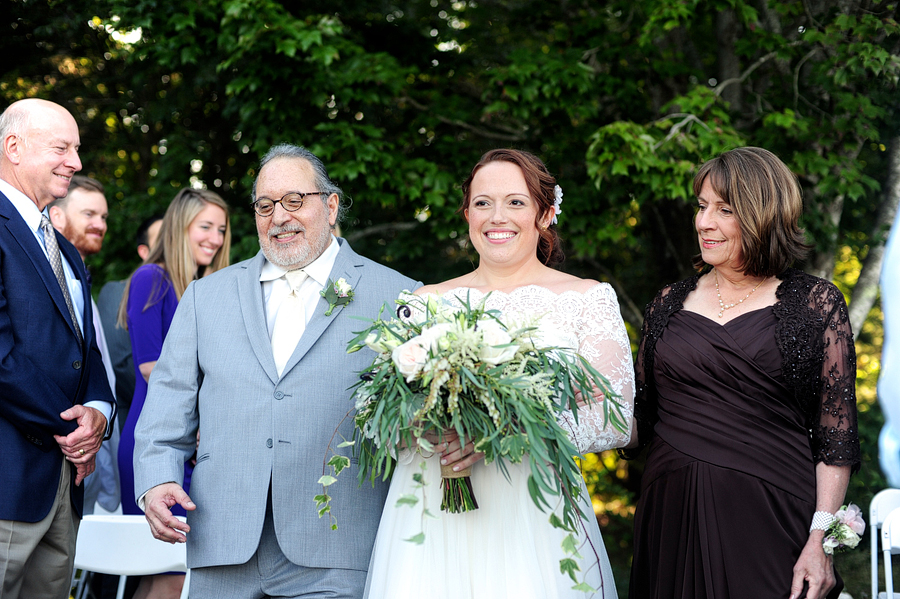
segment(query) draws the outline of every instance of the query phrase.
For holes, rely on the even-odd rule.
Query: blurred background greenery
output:
[[[803,268],[838,283],[847,296],[857,337],[860,425],[865,461],[847,496],[862,507],[885,483],[878,469],[876,439],[883,420],[875,397],[883,333],[877,290],[883,245],[900,197],[900,145],[897,84],[900,73],[900,36],[897,2],[862,0],[396,0],[178,0],[7,0],[0,38],[0,94],[5,104],[26,97],[43,97],[65,105],[81,124],[83,171],[107,185],[111,225],[102,253],[88,259],[97,290],[106,281],[124,278],[138,265],[133,234],[143,218],[163,210],[179,188],[192,185],[217,190],[233,208],[233,262],[251,257],[258,248],[248,197],[260,155],[275,142],[304,144],[318,154],[354,202],[342,231],[357,251],[428,283],[469,271],[478,259],[466,243],[466,226],[457,213],[460,183],[484,150],[507,145],[541,155],[566,193],[559,227],[568,257],[563,270],[612,283],[634,343],[644,307],[659,287],[688,275],[696,248],[690,180],[697,164],[723,150],[740,145],[761,145],[781,156],[798,176],[804,189],[804,224],[816,249]],[[609,453],[586,459],[586,470],[623,597],[627,591],[632,519],[642,461],[624,462]],[[865,548],[837,558],[854,598],[868,597],[868,554]]]

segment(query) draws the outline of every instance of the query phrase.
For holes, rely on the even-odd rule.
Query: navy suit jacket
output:
[[[115,418],[115,405],[94,335],[93,325],[84,327],[84,347],[79,344],[62,292],[40,244],[12,203],[0,192],[0,454],[4,463],[0,471],[0,519],[36,523],[48,514],[55,498],[64,457],[53,435],[67,435],[77,428],[77,422],[63,420],[59,414],[76,404],[99,400],[111,402]],[[90,292],[81,258],[73,246],[57,232],[58,246],[82,283],[84,304],[83,323],[92,323]],[[74,486],[74,467],[70,465],[73,474],[71,500],[77,514],[82,514],[83,485]]]

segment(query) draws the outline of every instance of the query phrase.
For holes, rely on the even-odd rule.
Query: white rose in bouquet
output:
[[[431,349],[432,353],[436,355],[440,352],[449,349],[450,341],[448,337],[448,333],[453,330],[454,326],[452,323],[438,323],[430,327],[424,328],[419,336],[424,346]]]
[[[514,357],[518,349],[518,345],[512,343],[512,338],[502,325],[495,320],[491,319],[478,320],[478,327],[482,334],[483,343],[479,356],[481,360],[489,364],[496,365],[509,361]]]
[[[367,347],[378,353],[389,351],[383,344],[384,338],[380,331],[373,330],[365,338],[364,342]]]
[[[422,339],[420,335],[394,348],[392,352],[392,359],[398,368],[401,374],[406,378],[407,382],[412,382],[422,370],[428,359],[428,350],[426,346],[427,342]]]

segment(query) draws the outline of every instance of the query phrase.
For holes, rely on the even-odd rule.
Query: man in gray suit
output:
[[[403,290],[417,288],[420,284],[354,253],[347,242],[332,235],[341,211],[341,191],[330,181],[321,161],[302,147],[279,144],[265,155],[252,194],[262,252],[252,258],[192,283],[184,293],[150,381],[149,392],[135,434],[135,487],[155,538],[170,542],[187,542],[192,599],[231,597],[360,597],[387,489],[383,484],[359,487],[352,472],[328,489],[339,528],[332,532],[328,518],[319,518],[314,500],[330,441],[352,435],[350,388],[374,357],[369,352],[346,353],[347,343],[364,324],[357,317],[372,319]],[[351,302],[332,306],[319,292],[342,279],[353,291]],[[190,498],[181,487],[183,464],[194,452],[200,430]],[[190,511],[187,525],[172,517],[169,508],[178,503]]]

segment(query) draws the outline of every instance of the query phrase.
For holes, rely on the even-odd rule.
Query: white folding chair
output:
[[[871,544],[870,556],[871,564],[871,598],[879,597],[878,590],[879,582],[878,557],[881,552],[879,548],[880,530],[889,513],[900,506],[900,489],[890,488],[878,492],[870,503],[868,524]],[[890,558],[885,563],[886,571],[890,570]],[[882,593],[881,598],[888,596]],[[899,594],[896,599],[900,599]]]
[[[891,598],[895,599],[900,598],[900,594],[895,594],[893,590],[892,555],[900,554],[900,508],[896,508],[888,514],[883,523],[881,531],[881,543],[882,553],[884,557],[884,567],[886,587],[886,592],[878,593],[878,598]]]
[[[82,570],[82,583],[86,572],[120,575],[117,599],[123,598],[127,576],[148,575],[172,571],[186,573],[181,599],[188,599],[190,573],[186,566],[186,546],[182,543],[172,545],[155,539],[144,516],[134,515],[88,515],[82,519],[78,532],[76,544],[75,569]]]

